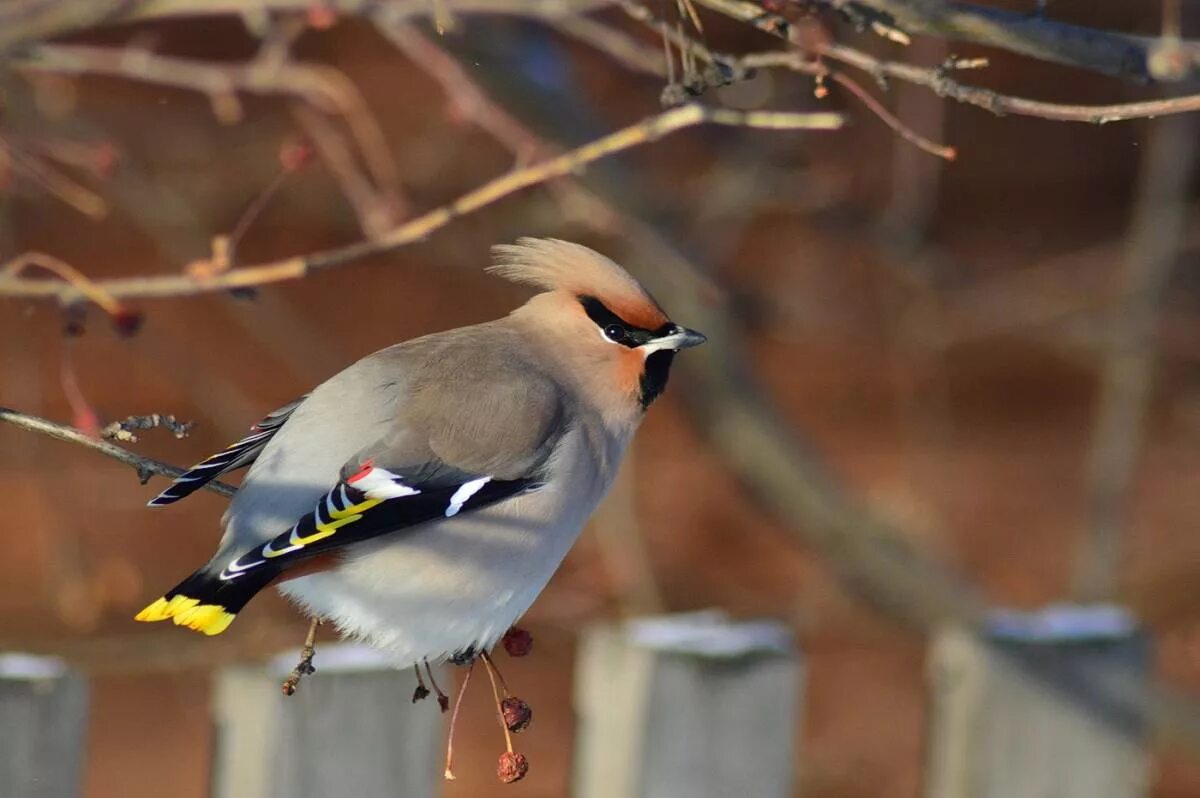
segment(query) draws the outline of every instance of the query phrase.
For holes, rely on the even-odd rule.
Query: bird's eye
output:
[[[604,335],[610,340],[616,343],[622,342],[627,337],[627,331],[624,326],[617,324],[609,324],[604,329]]]

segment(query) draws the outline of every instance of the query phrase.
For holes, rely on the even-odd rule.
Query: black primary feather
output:
[[[251,434],[190,468],[173,482],[170,486],[148,502],[148,506],[159,507],[171,504],[193,493],[219,476],[249,465],[256,459],[276,432],[281,428],[293,412],[306,399],[307,394],[269,414],[251,428]]]

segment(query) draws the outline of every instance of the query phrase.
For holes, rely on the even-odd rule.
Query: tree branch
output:
[[[0,406],[0,420],[26,430],[40,433],[59,440],[87,447],[126,464],[134,468],[141,483],[145,484],[153,474],[175,478],[184,474],[186,470],[163,462],[136,454],[106,441],[91,437],[78,429]],[[216,480],[206,484],[205,488],[228,498],[235,494],[237,488]]]
[[[185,274],[100,280],[92,283],[114,299],[163,298],[203,294],[235,288],[256,286],[301,278],[312,272],[331,268],[371,255],[387,252],[423,239],[455,219],[478,210],[518,191],[572,173],[592,162],[659,139],[671,133],[702,124],[772,130],[833,130],[843,125],[843,116],[833,113],[806,113],[759,111],[744,112],[692,104],[665,111],[552,158],[498,177],[459,197],[455,201],[396,226],[379,237],[315,253],[230,270],[209,276]],[[57,280],[33,280],[0,271],[0,296],[55,299],[67,305],[86,299],[75,285]]]
[[[1058,63],[1145,84],[1154,80],[1188,80],[1200,77],[1200,42],[1117,33],[1051,21],[1037,16],[977,7],[959,3],[920,3],[909,0],[811,0],[854,20],[883,26],[884,31],[894,29],[994,47],[1048,62]],[[748,0],[695,0],[699,4],[721,14],[752,25],[769,34],[802,46],[793,36],[789,21]]]
[[[851,16],[859,15],[869,19],[882,14],[887,23],[910,34],[922,34],[997,48],[1044,61],[1062,64],[1123,79],[1141,82],[1190,79],[1200,76],[1200,43],[1188,41],[1165,44],[1162,39],[1101,30],[1049,20],[1040,16],[956,2],[919,2],[915,0],[815,0],[820,4]],[[1172,47],[1171,58],[1162,63],[1163,47]],[[696,0],[704,4],[713,0]]]
[[[314,7],[313,0],[114,0],[10,0],[0,8],[0,55],[10,50],[67,34],[119,23],[156,21],[184,17],[242,17],[250,27],[261,26],[270,15],[283,13],[304,14]],[[396,20],[432,16],[441,7],[448,13],[472,14],[481,13],[545,17],[565,16],[583,13],[609,5],[612,0],[439,0],[437,4],[422,0],[392,0],[386,4],[351,0],[321,0],[320,5],[334,14],[361,15],[367,11],[380,13]]]
[[[1160,305],[1173,268],[1178,261],[1187,225],[1190,178],[1197,160],[1197,136],[1200,131],[1193,118],[1157,121],[1145,159],[1138,198],[1135,205],[1120,292],[1124,299],[1116,305],[1106,324],[1107,337],[1097,411],[1093,427],[1088,462],[1087,531],[1076,558],[1075,593],[1080,600],[1111,600],[1115,591],[1130,513],[1130,494],[1143,446],[1157,363],[1157,337]]]

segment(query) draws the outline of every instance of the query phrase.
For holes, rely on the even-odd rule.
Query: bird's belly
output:
[[[337,625],[348,636],[360,638],[394,655],[401,666],[425,659],[437,661],[469,648],[489,649],[535,600],[561,562],[608,484],[606,479],[576,491],[535,491],[481,510],[396,533],[363,547],[337,568],[280,584],[281,592],[316,615]]]

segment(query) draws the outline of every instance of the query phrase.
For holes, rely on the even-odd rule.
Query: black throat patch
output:
[[[660,350],[650,354],[646,359],[645,368],[640,379],[640,391],[639,400],[643,409],[647,408],[665,389],[668,380],[670,368],[676,353],[674,350]]]

